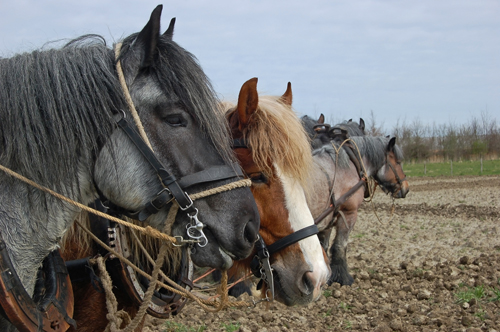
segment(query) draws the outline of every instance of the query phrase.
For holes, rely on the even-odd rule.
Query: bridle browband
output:
[[[255,242],[256,253],[250,264],[251,271],[256,277],[261,279],[256,289],[261,289],[263,281],[267,284],[270,296],[266,293],[266,299],[271,302],[274,298],[274,283],[270,259],[271,255],[278,252],[299,241],[319,233],[317,226],[313,224],[288,235],[280,239],[268,246],[259,234],[256,244]],[[242,137],[237,139],[233,139],[233,149],[239,148],[250,149],[247,144],[246,140]]]

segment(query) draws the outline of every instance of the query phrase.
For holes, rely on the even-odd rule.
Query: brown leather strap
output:
[[[343,204],[359,189],[364,185],[366,184],[366,182],[365,178],[362,178],[358,183],[351,188],[343,195],[337,200],[336,199],[335,204],[332,204],[317,217],[313,220],[316,225],[320,222],[326,217],[333,212],[338,211]],[[334,225],[331,223],[326,227],[328,228]],[[337,213],[334,213],[334,220]]]
[[[5,243],[0,232],[0,303],[6,316],[13,325],[21,332],[41,331],[50,332],[62,332],[67,330],[71,324],[76,328],[76,324],[72,318],[74,306],[73,292],[69,275],[61,266],[57,256],[60,259],[59,251],[55,251],[48,256],[53,260],[45,264],[54,264],[49,273],[53,274],[55,283],[52,290],[53,295],[49,298],[42,298],[38,304],[29,296],[21,282],[13,266],[7,251]]]

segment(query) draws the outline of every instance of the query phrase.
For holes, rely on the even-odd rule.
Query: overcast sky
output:
[[[378,123],[390,131],[397,121],[460,124],[486,113],[500,121],[500,0],[461,0],[377,1],[363,0],[327,1],[215,0],[177,0],[163,3],[162,29],[166,29],[171,17],[177,17],[174,40],[196,56],[222,98],[235,100],[242,84],[252,77],[259,77],[259,93],[279,95],[285,91],[287,82],[291,82],[294,95],[294,106],[297,112],[314,116],[323,113],[332,121],[363,117],[367,121],[372,110]],[[110,43],[139,30],[145,25],[158,1],[104,0],[66,1],[60,0],[0,0],[0,58],[40,48],[47,42],[92,33],[101,34]]]

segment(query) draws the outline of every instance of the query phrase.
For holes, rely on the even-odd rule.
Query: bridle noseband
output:
[[[270,256],[301,240],[320,233],[316,225],[310,225],[286,236],[267,246],[261,236],[259,235],[255,245],[256,253],[250,264],[251,271],[256,277],[261,279],[257,287],[259,290],[262,286],[263,282],[267,283],[268,288],[266,295],[266,300],[271,301],[274,299],[274,283],[271,264],[270,263]],[[237,139],[233,139],[233,149],[239,148],[250,149],[247,144],[246,140],[242,137]],[[269,297],[267,292],[271,292]]]

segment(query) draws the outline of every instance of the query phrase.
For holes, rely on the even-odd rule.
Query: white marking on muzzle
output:
[[[283,185],[286,206],[289,214],[289,221],[293,230],[297,231],[306,227],[314,224],[314,219],[308,207],[303,187],[294,179],[282,173],[278,166],[274,165],[278,175]],[[310,266],[312,281],[314,284],[314,292],[313,297],[316,298],[321,294],[321,286],[325,285],[330,272],[330,270],[324,259],[322,247],[317,236],[316,235],[305,238],[298,242],[304,256],[306,263]]]

